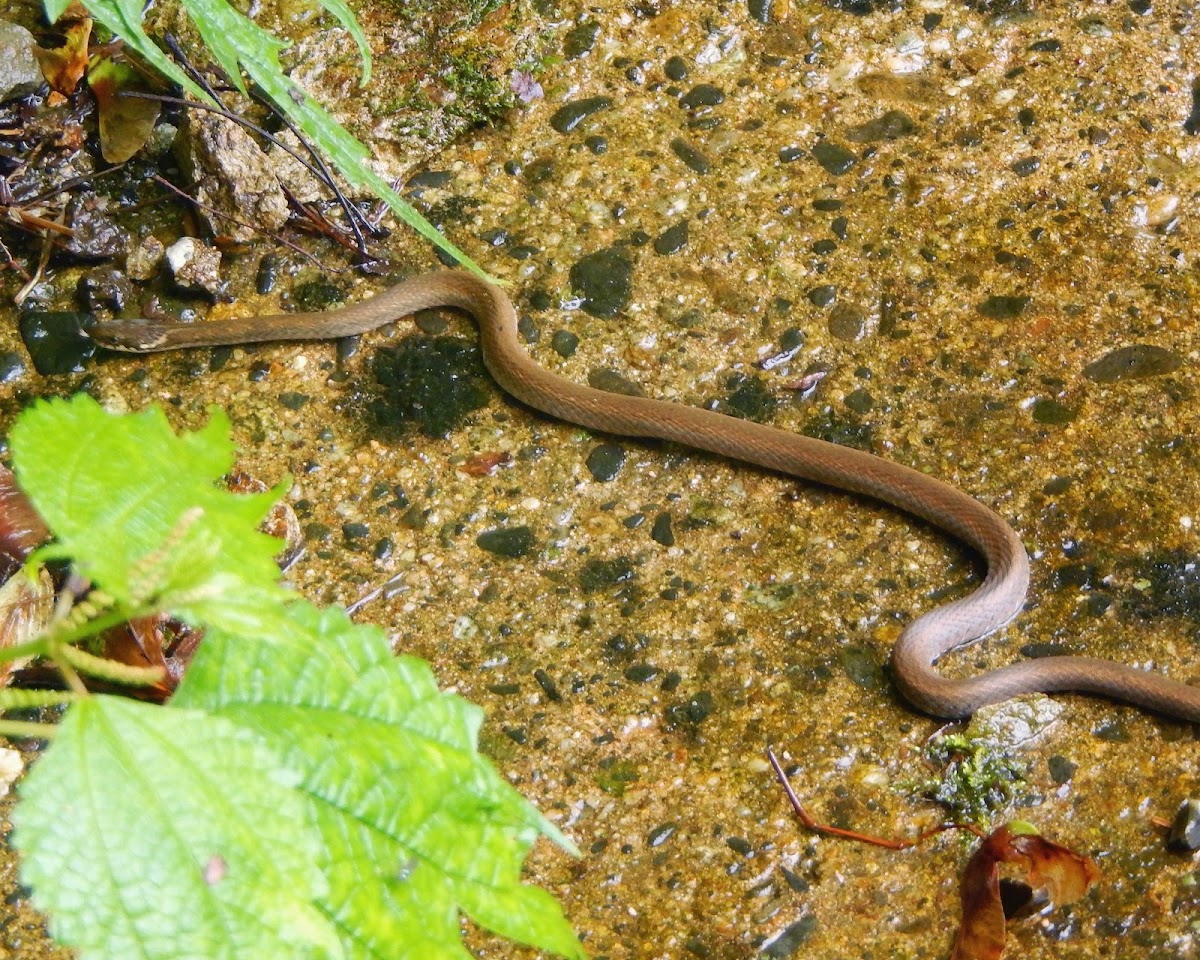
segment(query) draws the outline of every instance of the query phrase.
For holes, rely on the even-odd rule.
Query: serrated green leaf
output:
[[[204,430],[175,436],[160,411],[116,418],[83,396],[37,404],[20,418],[10,435],[17,478],[60,539],[59,547],[105,586],[138,596],[139,580],[168,576],[164,607],[207,631],[171,706],[161,709],[95,697],[72,708],[56,742],[37,766],[20,807],[21,838],[38,902],[56,914],[56,935],[82,949],[86,958],[162,957],[161,944],[180,942],[171,958],[237,960],[344,957],[348,960],[466,960],[459,922],[463,912],[491,930],[576,960],[585,954],[552,897],[520,881],[524,858],[540,835],[574,849],[476,750],[482,710],[439,689],[427,663],[393,655],[383,630],[353,624],[344,611],[293,601],[275,584],[274,541],[255,533],[266,499],[230,495],[212,482],[231,465],[228,421],[218,413]],[[268,886],[216,904],[187,887],[212,864],[254,863],[260,853],[249,833],[271,821],[263,835],[288,846],[283,868],[303,859],[305,881],[288,893],[273,871],[239,872],[243,882]],[[111,834],[80,884],[61,866],[84,834],[103,837],[100,820]],[[133,873],[157,875],[161,855],[165,896],[146,898]],[[223,924],[232,952],[205,952],[212,927]],[[83,894],[95,888],[106,895],[87,903]],[[337,941],[327,940],[326,921],[337,931]]]
[[[15,845],[23,852],[21,875],[51,918],[51,930],[58,941],[77,947],[86,958],[161,960],[242,960],[253,957],[306,960],[343,957],[338,932],[313,903],[328,892],[328,881],[319,868],[321,849],[310,806],[293,786],[297,777],[254,737],[228,721],[195,711],[159,707],[97,695],[70,708],[53,743],[23,782],[15,814]]]
[[[123,604],[135,607],[146,594],[219,597],[220,590],[212,585],[225,573],[269,591],[279,576],[274,558],[280,543],[256,530],[276,495],[234,495],[216,483],[231,468],[234,452],[226,416],[215,409],[208,424],[198,432],[176,435],[158,407],[125,418],[107,412],[91,398],[81,394],[68,400],[39,401],[22,415],[10,432],[17,481],[58,539],[46,554],[74,558],[81,570]]]
[[[522,861],[540,833],[568,843],[476,750],[482,711],[465,700],[440,692],[428,665],[412,657],[392,657],[385,635],[376,628],[356,626],[338,609],[320,610],[301,600],[286,609],[290,623],[277,625],[265,648],[211,630],[175,697],[178,704],[206,709],[257,732],[302,776],[303,788],[314,798],[319,828],[331,852],[330,895],[322,904],[348,936],[347,949],[364,960],[394,956],[395,943],[423,943],[411,956],[460,956],[458,910],[495,932],[575,959],[584,955],[558,904],[548,894],[520,882]]]

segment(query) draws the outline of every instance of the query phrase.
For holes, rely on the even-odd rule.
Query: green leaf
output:
[[[82,571],[126,607],[136,608],[155,596],[198,618],[203,616],[211,599],[219,603],[230,576],[270,593],[279,574],[274,559],[280,542],[256,530],[278,494],[235,495],[217,484],[234,462],[228,419],[217,409],[201,431],[176,435],[158,407],[125,418],[107,412],[89,397],[81,394],[68,400],[39,401],[18,420],[10,434],[18,482],[58,540],[43,555],[71,557]]]
[[[237,958],[335,958],[343,956],[336,928],[313,904],[328,891],[312,809],[294,785],[296,776],[250,734],[227,721],[195,711],[159,707],[98,695],[69,708],[54,743],[24,780],[14,817],[16,846],[22,851],[22,880],[32,887],[38,904],[50,913],[52,935],[90,957],[178,960],[233,960]]]
[[[340,609],[320,610],[302,600],[287,607],[288,621],[263,626],[266,647],[210,630],[173,702],[213,712],[260,735],[302,778],[302,788],[314,799],[319,829],[331,853],[330,893],[321,905],[346,933],[348,957],[391,958],[398,942],[407,945],[403,956],[460,956],[459,909],[493,932],[573,958],[585,956],[555,900],[542,890],[520,883],[521,862],[540,833],[572,849],[558,831],[512,788],[476,750],[482,711],[461,698],[440,692],[428,665],[412,657],[393,657],[382,630],[353,625]]]
[[[162,709],[95,696],[71,708],[56,739],[29,777],[18,810],[18,839],[37,902],[54,914],[54,934],[92,960],[339,958],[350,960],[470,958],[461,943],[461,913],[497,933],[576,960],[585,955],[553,898],[520,880],[524,858],[539,835],[575,848],[477,752],[482,710],[439,689],[427,663],[394,655],[382,629],[355,625],[341,608],[320,609],[275,585],[274,542],[255,531],[267,498],[231,495],[213,482],[233,460],[226,418],[218,412],[202,431],[175,435],[158,409],[127,417],[110,416],[88,397],[38,402],[23,414],[9,435],[17,478],[58,537],[57,553],[73,557],[92,576],[133,603],[147,580],[170,584],[158,597],[164,608],[207,630],[173,702]],[[258,837],[277,862],[264,868]]]
[[[374,191],[399,219],[467,269],[488,280],[494,279],[434,227],[369,167],[370,151],[339,125],[329,114],[282,73],[278,53],[287,46],[223,0],[181,0],[219,64],[238,87],[243,90],[242,69],[261,88],[281,112],[296,124],[353,187]],[[165,76],[202,101],[212,103],[212,99],[155,45],[141,26],[142,0],[83,0],[91,13]],[[344,0],[321,0],[354,37],[364,61],[362,84],[370,77],[369,46]],[[42,0],[48,12],[62,0]]]

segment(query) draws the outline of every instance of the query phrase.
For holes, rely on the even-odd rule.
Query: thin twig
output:
[[[152,179],[178,196],[211,214],[239,226],[261,232],[261,228],[242,220],[220,212],[201,202],[156,173]],[[274,239],[308,260],[321,270],[336,274],[345,272],[345,268],[335,268],[329,266],[300,246],[280,235],[275,235]]]
[[[956,829],[965,829],[981,837],[983,833],[972,825],[955,823],[944,823],[924,831],[912,839],[902,840],[884,838],[826,824],[815,819],[804,807],[792,788],[785,772],[770,745],[766,749],[767,757],[797,816],[806,828],[814,832],[843,838],[895,850],[904,850],[917,845],[929,838],[946,831]]]

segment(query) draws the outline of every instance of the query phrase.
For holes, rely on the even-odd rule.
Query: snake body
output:
[[[501,289],[466,273],[444,271],[405,280],[373,298],[332,311],[234,319],[196,325],[123,320],[96,324],[90,332],[97,343],[115,350],[142,352],[251,342],[334,338],[361,333],[424,309],[450,306],[470,313],[478,323],[485,365],[501,387],[517,400],[552,417],[608,434],[667,440],[792,476],[879,500],[933,524],[977,550],[987,563],[986,578],[973,593],[921,615],[903,630],[891,653],[895,683],[912,706],[936,717],[967,717],[982,706],[1031,692],[1077,691],[1100,695],[1193,722],[1200,722],[1200,689],[1152,672],[1105,660],[1074,656],[1058,656],[1022,661],[966,679],[947,679],[933,664],[948,651],[992,633],[1015,617],[1023,605],[1029,578],[1028,558],[1019,537],[1002,517],[958,489],[912,469],[860,451],[714,412],[659,400],[608,393],[563,379],[538,366],[519,345],[514,307]]]

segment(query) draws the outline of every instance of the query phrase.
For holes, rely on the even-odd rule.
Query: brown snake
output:
[[[102,346],[131,353],[250,342],[334,338],[361,333],[426,308],[455,307],[470,313],[478,322],[485,365],[501,387],[520,402],[562,420],[604,433],[667,440],[882,501],[933,524],[975,548],[986,559],[987,576],[974,593],[923,614],[905,628],[890,654],[897,686],[914,707],[939,717],[965,717],[980,707],[1026,693],[1070,690],[1098,694],[1189,721],[1200,722],[1200,689],[1151,672],[1097,658],[1058,656],[1023,661],[967,679],[947,679],[933,668],[937,659],[952,649],[988,635],[1008,623],[1022,608],[1028,584],[1028,560],[1020,539],[1004,519],[963,492],[914,470],[860,451],[713,412],[664,401],[613,394],[570,382],[539,367],[518,344],[515,311],[507,296],[497,287],[463,272],[439,272],[408,279],[372,299],[327,312],[242,318],[199,324],[116,321],[96,324],[89,333]]]

